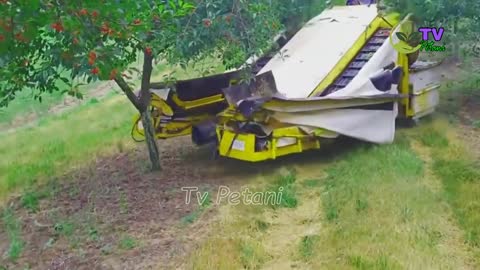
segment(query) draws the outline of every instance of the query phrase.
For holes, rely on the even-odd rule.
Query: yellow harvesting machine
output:
[[[281,50],[272,56],[266,56],[256,60],[248,71],[242,69],[212,76],[176,82],[175,86],[167,86],[160,83],[151,85],[152,98],[151,109],[154,127],[160,140],[189,134],[197,145],[214,144],[219,155],[246,161],[257,162],[321,147],[323,140],[343,136],[347,136],[374,143],[392,143],[395,130],[395,118],[415,120],[434,111],[438,103],[438,77],[432,67],[433,63],[417,61],[419,51],[398,50],[398,40],[395,33],[415,30],[408,16],[402,20],[398,14],[378,14],[376,5],[335,7],[326,10],[311,20],[292,37],[280,41]],[[137,140],[143,140],[143,132],[138,115],[132,130],[132,137]]]

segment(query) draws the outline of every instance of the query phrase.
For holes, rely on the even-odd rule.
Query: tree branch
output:
[[[139,99],[132,90],[131,88],[123,78],[121,75],[117,75],[114,80],[124,93],[125,93],[127,97],[135,107],[137,110],[141,112],[142,110],[142,108],[139,103]]]

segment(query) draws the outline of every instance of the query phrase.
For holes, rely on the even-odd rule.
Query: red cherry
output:
[[[203,19],[203,23],[205,27],[210,27],[212,23],[213,22],[209,19]]]
[[[152,49],[149,47],[148,46],[145,50],[145,52],[147,55],[151,55],[152,53]]]
[[[91,71],[92,74],[97,75],[99,72],[100,71],[98,67],[94,67]]]
[[[58,32],[60,32],[64,31],[64,28],[60,22],[56,22],[52,24],[51,23],[51,27],[57,31]]]
[[[114,69],[110,72],[109,79],[111,80],[115,79],[115,78],[117,74],[117,70],[115,69]]]
[[[16,34],[15,35],[15,39],[22,42],[26,42],[26,40],[22,33],[18,33]]]
[[[90,51],[92,52],[89,52],[89,59],[95,60],[97,57],[96,53],[94,51]]]
[[[135,19],[133,22],[134,25],[139,25],[141,22],[141,20],[139,19]]]
[[[88,15],[88,11],[84,8],[80,10],[79,14],[85,16],[83,15]]]
[[[91,13],[92,17],[96,18],[96,16],[97,18],[99,14],[98,11],[94,10],[96,11],[94,11]]]
[[[101,32],[104,34],[108,34],[110,32],[110,28],[109,28],[107,23],[104,22],[101,27]]]

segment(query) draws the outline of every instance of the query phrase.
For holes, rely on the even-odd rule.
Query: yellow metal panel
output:
[[[191,101],[184,101],[180,100],[176,94],[172,96],[172,99],[176,104],[184,109],[190,109],[202,106],[210,105],[211,104],[224,101],[225,100],[223,95],[221,94]]]
[[[402,99],[400,103],[404,108],[405,115],[402,117],[410,117],[414,114],[411,108],[409,93],[410,95],[410,87],[409,68],[409,64],[407,55],[399,53],[397,65],[402,67],[403,71],[403,73],[401,81],[398,87],[400,87],[398,89],[399,93],[405,95],[406,97]]]
[[[265,160],[272,159],[294,153],[299,153],[309,149],[316,149],[320,148],[320,143],[316,137],[304,135],[300,136],[301,131],[296,127],[291,127],[287,128],[279,128],[278,130],[274,130],[274,134],[290,134],[293,138],[297,138],[297,142],[293,144],[281,147],[277,147],[278,137],[273,137],[269,144],[268,149],[260,152],[255,152],[255,134],[236,134],[232,131],[224,130],[223,133],[217,128],[217,135],[223,134],[219,138],[220,142],[219,147],[219,151],[220,155],[241,160],[252,162],[264,161]],[[242,150],[232,148],[234,140],[244,142],[244,149]]]

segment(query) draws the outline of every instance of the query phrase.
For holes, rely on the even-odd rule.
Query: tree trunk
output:
[[[144,52],[144,59],[142,76],[140,93],[139,94],[139,102],[141,109],[140,111],[142,120],[142,124],[144,129],[144,133],[147,146],[151,163],[152,170],[161,170],[160,161],[160,157],[158,147],[156,143],[156,139],[155,132],[151,118],[150,110],[149,109],[151,100],[150,85],[150,81],[153,68],[152,64],[153,62],[153,57],[151,53]]]
[[[151,164],[151,169],[155,171],[156,170],[161,170],[160,161],[160,157],[158,147],[156,142],[155,131],[153,126],[151,117],[150,110],[147,109],[141,113],[141,119],[144,130],[145,138]]]
[[[161,170],[160,161],[160,157],[158,147],[156,143],[156,139],[155,132],[151,118],[149,107],[151,99],[150,88],[150,80],[152,69],[152,57],[145,53],[141,88],[139,96],[135,95],[135,94],[130,87],[120,75],[116,76],[115,80],[124,93],[126,94],[128,98],[140,113],[147,147],[151,164],[151,170]]]

